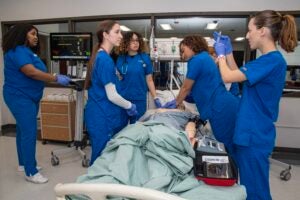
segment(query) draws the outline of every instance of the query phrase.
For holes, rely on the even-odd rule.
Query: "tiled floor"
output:
[[[42,173],[49,178],[49,182],[45,184],[35,184],[25,181],[23,173],[16,170],[17,164],[16,158],[15,141],[15,137],[0,136],[0,200],[54,200],[55,196],[53,188],[58,183],[65,183],[74,182],[77,176],[86,173],[86,168],[81,167],[81,158],[75,150],[70,153],[63,153],[59,155],[60,160],[60,164],[55,167],[51,165],[50,156],[51,151],[57,149],[66,148],[66,145],[51,143],[44,145],[38,140],[37,151],[37,156],[38,162],[43,168]],[[275,164],[271,164],[270,178],[272,195],[274,200],[300,200],[300,165],[294,165],[291,172],[292,176],[291,180],[285,181],[280,180],[279,175],[285,166]],[[88,152],[89,148],[86,149]]]

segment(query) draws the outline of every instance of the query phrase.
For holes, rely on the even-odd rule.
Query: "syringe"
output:
[[[218,35],[216,43],[220,43],[219,42],[221,35],[221,30],[218,34]]]

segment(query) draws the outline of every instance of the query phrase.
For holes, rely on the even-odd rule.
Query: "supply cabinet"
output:
[[[73,141],[74,137],[75,127],[75,100],[64,101],[46,100],[42,100],[41,103],[41,138],[45,144],[46,140],[51,140],[69,142]]]

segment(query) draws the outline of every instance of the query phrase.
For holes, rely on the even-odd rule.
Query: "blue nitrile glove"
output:
[[[71,80],[68,76],[58,74],[57,76],[56,74],[56,80],[57,78],[56,82],[62,85],[67,86]]]
[[[215,31],[213,34],[214,40],[217,42],[221,43],[225,45],[225,55],[227,55],[231,53],[232,53],[233,50],[230,38],[228,37],[230,36],[225,35],[221,35],[217,32]],[[219,41],[218,39],[219,36]]]
[[[168,102],[163,106],[161,107],[163,108],[167,108],[172,109],[177,107],[176,104],[176,99],[172,99],[174,100]]]
[[[135,103],[134,105],[133,103],[132,106],[128,109],[126,109],[127,114],[130,116],[134,116],[138,114],[136,107]]]
[[[195,103],[194,99],[191,92],[186,96],[185,101],[189,103]]]
[[[161,108],[162,107],[161,100],[160,102],[159,98],[155,98],[154,101],[156,108]]]
[[[225,53],[225,45],[221,43],[215,43],[214,45],[215,51],[218,57],[223,56],[227,55]]]

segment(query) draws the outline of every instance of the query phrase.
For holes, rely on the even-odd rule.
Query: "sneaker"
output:
[[[19,165],[17,169],[18,172],[24,172],[24,166],[20,165]],[[37,170],[39,171],[43,168],[41,166],[36,166]]]
[[[30,176],[25,176],[25,179],[30,182],[38,184],[44,183],[48,182],[48,178],[44,177],[43,175],[38,172],[39,173],[34,174],[36,175]]]

